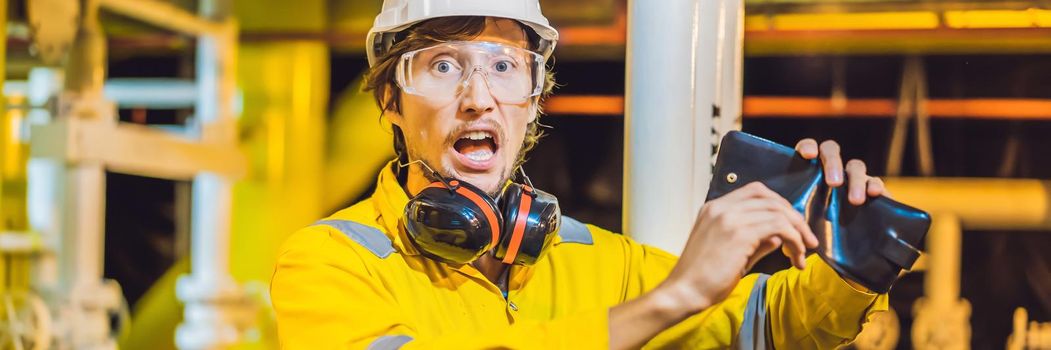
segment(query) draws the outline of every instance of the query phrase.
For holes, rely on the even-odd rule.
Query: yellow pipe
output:
[[[249,174],[235,185],[230,258],[230,272],[242,286],[268,286],[280,246],[290,234],[325,215],[322,209],[325,133],[330,71],[328,44],[322,40],[243,41],[239,46],[238,63],[238,84],[243,94],[243,112],[239,120],[242,148],[249,157]],[[288,30],[302,32],[325,31],[328,2],[318,0],[294,2],[266,0],[235,7],[242,31]],[[253,324],[254,328],[236,349],[257,349],[278,348],[274,320],[264,317]],[[262,311],[271,308],[266,302],[257,302]]]
[[[928,264],[927,275],[924,282],[925,294],[932,306],[940,308],[949,307],[956,303],[959,298],[959,289],[961,236],[962,232],[959,221],[954,214],[943,212],[932,213],[932,226],[928,235],[926,245],[928,256]]]
[[[946,11],[944,14],[945,21],[948,27],[953,28],[1020,28],[1043,27],[1051,26],[1051,11],[1042,9],[1031,8],[1024,10],[980,10]]]
[[[1018,28],[1051,27],[1051,10],[1031,8],[1023,10],[950,10],[939,13],[935,11],[850,12],[812,13],[789,13],[770,15],[750,15],[745,17],[745,30],[800,30],[817,31],[840,30],[878,30],[901,29],[936,29],[941,27],[944,20],[944,27],[960,29],[965,28]]]
[[[932,215],[932,226],[927,237],[927,247],[929,266],[924,282],[925,295],[914,304],[914,321],[912,329],[913,347],[917,349],[967,349],[970,341],[970,328],[969,324],[970,310],[969,302],[959,297],[960,255],[962,230],[959,219],[952,212],[934,211]]]
[[[927,237],[926,252],[917,269],[925,267],[927,271],[924,282],[925,296],[916,302],[914,310],[915,317],[912,333],[913,346],[918,349],[964,349],[968,347],[971,332],[969,324],[970,306],[959,294],[962,229],[992,229],[1045,230],[1051,227],[1051,182],[1025,179],[933,178],[891,178],[886,180],[888,189],[896,199],[930,212],[933,222]]]
[[[802,13],[782,14],[774,16],[769,21],[768,25],[779,30],[863,30],[896,29],[930,29],[937,28],[939,24],[938,13],[923,11],[913,11],[911,12],[881,12],[859,13]],[[758,19],[750,15],[746,20],[745,27],[755,27],[755,23],[750,25],[748,21]]]
[[[133,314],[131,318],[130,332],[127,336],[120,339],[118,344],[120,349],[136,349],[175,350],[174,328],[182,321],[183,316],[182,307],[175,294],[175,283],[179,276],[189,272],[189,266],[188,259],[184,257],[178,261],[159,279],[152,285],[133,307]]]
[[[327,157],[324,183],[325,189],[322,201],[324,210],[336,210],[348,204],[347,202],[359,195],[375,181],[376,173],[379,168],[394,157],[392,149],[392,136],[388,122],[380,119],[380,111],[370,93],[366,93],[357,88],[361,83],[361,79],[356,79],[338,99],[327,134],[330,141],[326,150]]]
[[[26,143],[19,139],[20,130],[25,122],[25,114],[23,109],[6,107],[0,117],[0,231],[25,231],[28,227],[26,212],[26,165],[28,157],[28,147]],[[18,106],[26,104],[26,96],[5,96],[0,90],[0,100],[8,106]],[[5,72],[4,79],[6,81],[6,39],[0,43],[0,64],[0,72]],[[0,0],[0,28],[6,28],[7,0]]]
[[[948,213],[958,217],[963,228],[976,230],[991,229],[1032,230],[1044,230],[1051,229],[1051,182],[1031,179],[938,178],[887,178],[886,183],[888,189],[895,199],[931,213]]]

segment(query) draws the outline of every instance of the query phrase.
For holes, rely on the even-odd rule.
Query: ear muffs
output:
[[[412,242],[425,256],[451,264],[463,264],[473,261],[490,249],[494,242],[498,242],[503,221],[495,203],[485,192],[468,183],[452,179],[447,185],[442,182],[435,182],[425,188],[406,204],[404,215],[406,230]]]
[[[560,226],[560,211],[557,200],[554,196],[526,185],[518,184],[511,184],[504,191],[497,203],[503,214],[504,220],[500,240],[493,251],[494,257],[506,264],[533,265],[542,255]]]
[[[493,200],[488,194],[474,186],[457,180],[435,182],[425,188],[406,204],[404,215],[406,230],[411,241],[424,255],[442,262],[459,265],[471,262],[490,250],[495,257],[506,264],[532,265],[541,257],[560,226],[560,210],[555,196],[526,185],[511,183],[502,193],[498,201]]]

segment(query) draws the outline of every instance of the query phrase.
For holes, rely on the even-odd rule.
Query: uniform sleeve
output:
[[[859,291],[848,284],[823,260],[815,254],[807,258],[807,269],[801,271],[797,269],[790,269],[778,272],[769,279],[766,292],[773,338],[775,347],[785,349],[822,349],[833,348],[852,342],[861,330],[863,323],[868,321],[874,312],[888,310],[888,299],[887,295]]]
[[[286,243],[280,256],[271,283],[271,296],[277,319],[279,337],[282,349],[421,349],[444,348],[469,349],[497,348],[532,349],[591,349],[608,348],[608,309],[587,310],[566,317],[545,322],[522,322],[481,332],[467,332],[428,336],[419,334],[407,320],[406,314],[386,290],[378,278],[373,277],[366,260],[372,258],[367,251],[360,251],[330,238],[323,228],[312,227],[300,231]]]
[[[816,255],[807,258],[807,270],[791,268],[777,272],[767,279],[765,296],[771,336],[775,349],[822,349],[831,348],[851,342],[861,330],[861,326],[875,311],[887,310],[887,296],[859,291],[850,286]],[[663,332],[646,344],[645,348],[689,348],[702,349],[727,348],[734,345],[744,319],[746,307],[758,277],[753,274],[744,277],[724,301],[698,314]],[[677,260],[675,256],[656,248],[640,244],[624,237],[625,250],[629,257],[628,282],[626,296],[631,299],[654,288],[666,277]]]

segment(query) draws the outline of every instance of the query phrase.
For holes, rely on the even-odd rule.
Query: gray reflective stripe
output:
[[[768,327],[769,321],[767,315],[768,308],[766,306],[765,287],[767,280],[770,276],[766,274],[760,274],[754,285],[744,312],[744,317],[738,334],[737,345],[737,349],[742,350],[767,349],[773,349],[773,344],[768,342],[769,331]]]
[[[393,335],[391,336],[383,336],[376,339],[368,346],[367,350],[391,350],[400,349],[405,344],[413,340],[413,338],[405,335]]]
[[[586,225],[568,216],[561,216],[561,226],[558,234],[560,235],[563,243],[564,242],[586,244],[590,245],[593,244],[593,239],[590,231]]]
[[[345,220],[323,220],[315,223],[314,225],[326,225],[335,228],[351,239],[364,247],[380,258],[385,258],[394,252],[391,240],[380,230],[356,222]]]

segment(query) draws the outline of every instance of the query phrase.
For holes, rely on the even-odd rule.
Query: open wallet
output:
[[[712,200],[757,180],[788,200],[794,208],[802,214],[819,241],[816,253],[842,276],[850,279],[875,292],[886,293],[898,279],[902,270],[909,270],[918,258],[931,222],[928,213],[883,196],[867,198],[863,205],[855,206],[847,201],[846,180],[843,186],[832,188],[825,183],[822,167],[818,159],[805,160],[792,148],[739,131],[731,131],[723,137],[719,148],[716,163],[706,200]]]

